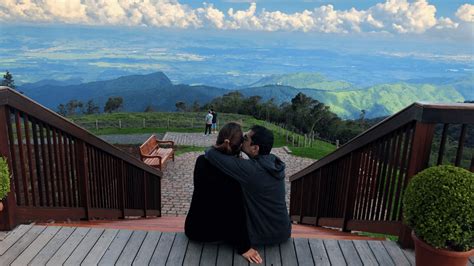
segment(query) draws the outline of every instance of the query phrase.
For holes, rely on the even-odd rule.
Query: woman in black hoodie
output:
[[[251,247],[247,226],[241,187],[239,183],[213,165],[202,154],[196,161],[194,172],[194,190],[190,207],[185,223],[185,234],[192,240],[203,242],[215,242],[224,241],[234,245],[239,253],[252,263],[261,263],[262,259],[257,251]],[[242,130],[240,125],[236,123],[227,123],[220,131],[215,145],[221,145],[225,143],[228,147],[226,154],[230,156],[237,157],[240,153],[240,149],[243,138]]]

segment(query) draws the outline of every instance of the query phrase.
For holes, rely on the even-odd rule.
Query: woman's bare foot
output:
[[[250,248],[249,250],[242,254],[242,256],[246,259],[251,263],[261,264],[263,261],[263,260],[260,256],[260,255],[256,249]]]

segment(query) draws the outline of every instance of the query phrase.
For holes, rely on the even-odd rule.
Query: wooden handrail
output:
[[[356,137],[335,151],[304,169],[291,176],[290,215],[292,220],[305,224],[336,227],[346,231],[354,230],[397,235],[403,247],[411,247],[410,229],[402,223],[402,197],[410,178],[432,164],[452,163],[474,171],[474,157],[463,156],[464,147],[468,139],[472,140],[472,132],[468,133],[468,126],[474,125],[474,104],[439,104],[415,103],[387,118]],[[457,143],[455,158],[447,158],[446,153],[447,139],[451,125],[461,128],[456,133]],[[431,151],[432,147],[439,150]]]
[[[137,167],[154,175],[160,176],[164,175],[160,170],[150,167],[134,157],[112,145],[94,135],[85,129],[74,123],[68,120],[64,117],[54,112],[31,99],[28,98],[13,90],[8,87],[0,86],[0,105],[7,105],[26,113],[40,120],[47,121],[52,124],[57,128],[85,142],[132,164]]]
[[[447,104],[432,104],[416,102],[397,113],[381,121],[343,145],[338,149],[309,166],[294,174],[289,178],[290,182],[298,179],[331,162],[349,154],[351,152],[366,145],[374,140],[412,121],[417,121],[425,123],[440,123],[463,124],[474,124],[474,118],[473,113],[474,104],[463,103]],[[449,110],[449,114],[445,113]]]
[[[0,156],[6,157],[12,174],[11,191],[4,202],[6,208],[0,215],[0,230],[10,230],[19,223],[42,220],[52,220],[103,218],[124,218],[128,216],[161,216],[161,182],[162,172],[146,165],[136,158],[95,136],[79,126],[28,98],[6,87],[0,87]]]

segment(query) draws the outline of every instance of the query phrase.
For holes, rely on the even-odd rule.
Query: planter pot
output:
[[[415,235],[414,231],[412,231],[412,237],[414,241],[415,247],[415,251],[416,265],[419,266],[466,266],[468,261],[469,257],[474,255],[474,249],[469,251],[463,252],[450,251],[442,249],[437,249],[429,245],[420,239]]]

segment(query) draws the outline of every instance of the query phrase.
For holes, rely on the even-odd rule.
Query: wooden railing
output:
[[[7,158],[12,175],[11,191],[3,202],[6,209],[0,213],[0,230],[10,230],[18,224],[30,221],[103,218],[124,218],[128,216],[160,216],[161,206],[160,182],[162,172],[149,167],[133,157],[100,139],[61,116],[20,94],[6,87],[0,87],[0,155]]]
[[[415,103],[398,113],[386,119],[350,141],[339,149],[290,177],[291,186],[290,207],[290,214],[293,221],[305,224],[340,228],[345,231],[362,231],[398,235],[400,244],[405,247],[411,247],[410,229],[402,224],[402,196],[411,176],[431,165],[451,163],[474,171],[474,104],[459,104],[439,105]],[[449,140],[453,144],[448,152],[447,148]],[[457,136],[454,140],[447,136]]]

